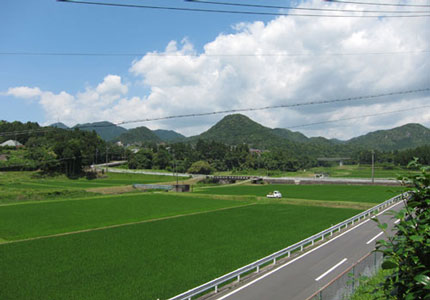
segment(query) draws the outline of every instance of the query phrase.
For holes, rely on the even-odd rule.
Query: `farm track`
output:
[[[258,203],[251,203],[249,204],[237,205],[237,206],[222,208],[206,211],[197,212],[185,214],[181,214],[172,216],[158,218],[152,219],[133,222],[112,225],[100,227],[81,230],[74,231],[55,234],[24,239],[9,241],[0,238],[0,245],[10,244],[29,241],[43,239],[52,238],[82,233],[86,232],[97,231],[120,227],[140,224],[160,221],[177,218],[190,216],[210,213],[220,211],[227,210],[244,207],[255,205]]]

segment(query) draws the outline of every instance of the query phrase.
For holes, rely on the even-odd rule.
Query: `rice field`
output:
[[[113,174],[94,181],[83,179],[71,180],[64,177],[38,178],[28,172],[14,172],[10,174],[0,173],[0,300],[19,299],[120,299],[166,299],[224,274],[290,245],[359,213],[360,209],[330,207],[322,201],[318,205],[312,204],[313,200],[338,201],[347,201],[355,203],[379,203],[399,193],[399,188],[367,186],[292,186],[282,185],[234,186],[199,188],[193,193],[181,194],[158,192],[148,193],[138,191],[119,195],[103,195],[86,191],[86,187],[115,186],[136,183],[149,183],[171,181],[171,177],[130,174]],[[280,190],[289,199],[303,199],[311,204],[301,206],[300,202],[292,205],[260,198],[274,190]]]
[[[242,207],[182,217],[63,236],[0,245],[0,299],[165,299],[244,265],[305,238],[359,212],[355,210],[294,206],[275,204],[265,204]]]
[[[203,194],[222,195],[246,195],[264,197],[269,193],[277,190],[281,192],[284,199],[302,199],[332,201],[361,202],[372,203],[380,203],[402,192],[405,188],[399,187],[373,186],[346,185],[232,185],[228,186],[219,186],[195,189],[195,193]]]

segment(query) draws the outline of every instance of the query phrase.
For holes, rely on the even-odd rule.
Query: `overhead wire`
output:
[[[313,11],[336,12],[344,12],[367,13],[430,13],[430,11],[426,11],[416,10],[412,11],[398,10],[391,10],[387,11],[381,10],[367,10],[347,9],[325,8],[320,8],[289,6],[285,6],[267,5],[246,3],[228,2],[221,1],[199,0],[184,0],[184,1],[192,3],[218,5],[224,6],[243,7],[259,8],[270,9],[281,9],[296,10]]]
[[[430,50],[418,50],[414,51],[404,51],[370,52],[345,52],[307,53],[281,53],[283,52],[275,53],[236,53],[232,54],[202,53],[156,53],[152,52],[142,53],[124,53],[90,52],[27,52],[23,51],[21,52],[17,51],[3,52],[0,51],[0,55],[6,56],[10,55],[11,56],[88,56],[113,57],[117,56],[122,57],[140,56],[179,57],[298,57],[302,56],[306,57],[329,56],[350,56],[373,55],[392,55],[417,54],[430,53]]]
[[[144,5],[120,3],[106,2],[83,1],[77,0],[56,0],[59,2],[74,4],[79,4],[100,6],[132,8],[149,9],[161,10],[178,11],[200,12],[209,13],[235,14],[246,15],[274,16],[289,16],[312,17],[342,18],[346,17],[355,18],[405,18],[428,17],[430,14],[423,13],[419,14],[403,15],[334,15],[312,14],[291,13],[273,12],[244,11],[234,10],[206,9],[181,7],[165,6]]]
[[[354,1],[332,0],[326,0],[324,1],[337,3],[344,4],[356,4],[361,5],[380,6],[400,7],[414,7],[429,8],[430,6],[430,5],[424,4],[412,4],[396,3],[392,3],[368,2]]]
[[[174,115],[161,117],[132,120],[117,122],[109,124],[94,124],[72,127],[75,128],[81,129],[90,128],[98,128],[116,126],[135,123],[141,123],[155,121],[167,120],[183,118],[199,117],[213,115],[236,113],[245,112],[268,110],[272,109],[287,108],[306,106],[328,104],[372,99],[390,96],[404,95],[425,92],[429,92],[430,88],[421,88],[423,89],[408,90],[384,93],[351,97],[327,100],[301,102],[299,103],[283,104],[271,106],[248,108],[244,108],[227,110],[207,112],[190,114]],[[0,133],[0,136],[27,134],[35,131],[34,129],[32,130],[16,131]],[[51,130],[56,127],[52,127],[48,129],[44,127],[37,132],[41,132]]]
[[[423,105],[425,106],[421,106],[404,109],[400,110],[396,110],[378,113],[362,115],[352,117],[335,119],[331,120],[322,121],[291,126],[286,126],[285,128],[289,129],[294,128],[298,128],[311,126],[324,124],[343,121],[358,119],[383,115],[398,113],[402,112],[415,110],[425,108],[430,108],[430,105]]]

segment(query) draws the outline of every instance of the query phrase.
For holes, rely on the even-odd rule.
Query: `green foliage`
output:
[[[124,128],[116,125],[110,122],[104,121],[103,122],[99,122],[80,124],[75,125],[73,128],[78,128],[82,131],[96,132],[96,134],[106,141],[110,141],[113,140],[119,136],[123,133],[127,132],[127,129]]]
[[[152,168],[153,160],[153,152],[148,149],[143,149],[141,150],[135,154],[131,154],[129,157],[128,162],[128,167],[131,169],[150,169]]]
[[[388,236],[388,242],[384,241],[379,241],[376,248],[384,254],[384,261],[382,265],[383,269],[388,269],[394,271],[386,280],[384,284],[385,296],[393,296],[397,299],[406,300],[430,299],[430,187],[430,175],[429,168],[420,167],[415,160],[410,165],[421,168],[421,173],[416,175],[412,175],[406,178],[408,184],[412,184],[413,188],[410,198],[404,201],[406,207],[394,216],[401,221],[396,226],[397,234],[393,236]],[[385,231],[384,226],[379,226]]]
[[[382,287],[385,278],[391,274],[391,270],[379,270],[377,274],[369,278],[364,276],[359,280],[359,286],[352,296],[348,300],[395,300],[395,298],[391,296],[386,295]]]
[[[381,130],[369,133],[365,135],[349,140],[347,143],[353,146],[359,147],[363,149],[372,149],[384,151],[407,149],[425,145],[429,143],[430,135],[430,129],[427,128],[419,124],[406,124],[406,125],[388,130]]]
[[[194,174],[211,174],[213,171],[213,169],[208,162],[204,161],[198,161],[194,163],[193,163],[189,169],[188,170],[189,173]]]
[[[153,142],[158,143],[162,141],[155,133],[146,127],[142,126],[143,127],[139,127],[131,129],[123,133],[114,140],[119,141],[121,141],[124,145],[131,144],[136,144],[149,143]]]
[[[179,141],[185,139],[185,136],[176,132],[172,130],[167,130],[159,129],[157,130],[153,130],[153,133],[159,137],[162,141],[168,142],[172,142]]]

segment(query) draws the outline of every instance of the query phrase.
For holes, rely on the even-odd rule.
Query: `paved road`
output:
[[[326,243],[319,246],[299,257],[242,286],[226,294],[218,296],[218,300],[261,300],[266,299],[275,300],[279,299],[298,300],[302,300],[306,299],[337,276],[343,272],[365,255],[373,250],[375,246],[375,241],[384,237],[376,223],[370,220],[368,220],[348,230]],[[390,232],[393,225],[393,221],[390,215],[385,214],[385,209],[378,217],[382,222],[386,222],[389,226]],[[403,202],[399,202],[387,210],[393,209],[398,210],[403,206]]]

